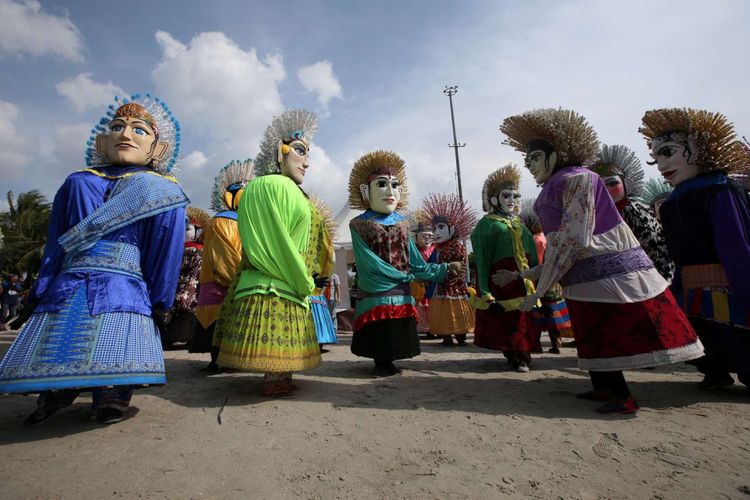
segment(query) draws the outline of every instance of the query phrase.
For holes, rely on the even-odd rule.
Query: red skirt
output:
[[[669,290],[653,298],[633,303],[610,303],[586,302],[566,299],[572,323],[578,354],[580,369],[594,371],[615,371],[683,362],[701,357],[703,353],[703,348],[687,318],[676,302]]]
[[[477,310],[474,332],[474,344],[480,347],[500,351],[510,351],[541,352],[540,336],[541,331],[534,321],[531,313],[522,312],[517,310],[498,314],[488,311]]]

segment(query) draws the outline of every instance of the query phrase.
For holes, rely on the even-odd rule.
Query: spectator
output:
[[[23,291],[23,287],[16,274],[11,274],[2,282],[0,296],[0,300],[2,303],[2,317],[3,323],[16,315],[19,303],[20,296]]]
[[[337,323],[336,308],[340,302],[340,280],[337,274],[333,273],[324,291],[324,295],[327,301],[334,327],[334,331],[337,331]]]

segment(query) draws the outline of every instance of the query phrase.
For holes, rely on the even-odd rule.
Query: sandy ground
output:
[[[528,375],[507,371],[498,354],[476,348],[442,348],[434,341],[423,342],[423,355],[400,363],[404,374],[386,379],[372,379],[370,360],[356,359],[349,351],[347,335],[324,356],[323,367],[295,377],[300,390],[292,400],[270,400],[259,397],[260,375],[236,373],[205,377],[198,371],[205,363],[203,357],[176,350],[166,353],[169,385],[137,392],[132,404],[139,409],[132,418],[110,427],[92,423],[86,397],[39,428],[24,429],[21,420],[34,408],[33,396],[0,396],[0,498],[503,498],[750,498],[750,397],[739,385],[717,392],[702,392],[694,386],[700,378],[690,366],[675,366],[626,373],[633,391],[644,407],[636,417],[601,417],[592,410],[598,405],[574,399],[574,394],[590,388],[584,374],[577,369],[574,349],[563,349],[563,355],[538,355]]]

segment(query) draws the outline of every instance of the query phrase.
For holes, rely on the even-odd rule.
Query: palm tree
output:
[[[51,210],[51,205],[43,195],[37,190],[32,190],[21,194],[14,200],[12,191],[7,192],[7,197],[9,208],[8,212],[0,213],[0,230],[4,236],[2,249],[0,249],[0,267],[4,272],[27,273],[29,279],[38,272],[46,239]]]

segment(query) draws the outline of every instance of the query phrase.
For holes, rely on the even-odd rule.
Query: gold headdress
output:
[[[482,206],[484,211],[488,213],[494,212],[497,207],[494,207],[490,201],[493,196],[498,196],[502,190],[518,190],[520,185],[521,173],[517,166],[513,164],[509,164],[491,173],[484,182],[482,190]]]
[[[627,196],[632,197],[639,197],[643,189],[644,177],[644,173],[640,161],[632,150],[623,145],[609,145],[603,144],[599,155],[599,159],[589,168],[601,176],[609,176],[618,175],[622,178],[625,188]]]
[[[572,166],[583,166],[588,165],[596,158],[599,147],[596,133],[584,117],[571,110],[546,108],[535,110],[507,118],[503,122],[500,127],[501,132],[508,136],[504,143],[523,153],[527,153],[527,146],[531,141],[540,140],[547,142],[552,146],[557,154],[557,165],[561,167]]]
[[[638,131],[645,136],[650,149],[654,140],[670,139],[683,144],[690,149],[700,172],[719,171],[732,172],[740,169],[750,162],[750,155],[738,140],[732,123],[722,114],[688,108],[665,108],[646,112],[642,120],[643,124]]]
[[[408,190],[406,182],[405,163],[397,154],[389,151],[379,150],[364,155],[355,162],[349,177],[349,201],[351,208],[365,210],[369,209],[369,203],[363,197],[360,190],[362,184],[368,185],[375,176],[384,174],[395,176],[401,185],[401,195],[397,210],[406,208],[408,200]]]
[[[189,206],[186,210],[186,215],[192,224],[203,229],[206,229],[209,223],[211,218],[208,213],[204,210],[197,207]]]

